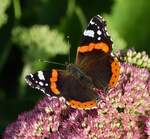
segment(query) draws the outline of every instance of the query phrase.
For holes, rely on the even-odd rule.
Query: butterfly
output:
[[[92,18],[89,23],[86,29],[85,29],[81,38],[80,44],[77,49],[77,53],[75,63],[67,64],[65,70],[58,69],[54,69],[43,71],[37,71],[36,73],[27,75],[25,78],[26,82],[33,88],[37,89],[50,96],[63,96],[66,100],[67,104],[74,108],[79,109],[92,109],[97,107],[97,100],[101,97],[96,93],[95,89],[103,90],[115,87],[118,81],[120,72],[120,66],[119,62],[116,58],[111,55],[112,47],[113,43],[110,36],[107,31],[106,22],[101,16],[97,15]]]

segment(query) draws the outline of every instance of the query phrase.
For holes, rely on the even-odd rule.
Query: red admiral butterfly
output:
[[[91,109],[96,107],[98,95],[95,90],[96,88],[99,89],[104,90],[107,88],[111,88],[115,86],[118,81],[120,70],[119,61],[111,55],[112,45],[112,41],[106,29],[106,23],[101,16],[97,15],[97,16],[93,17],[88,25],[81,38],[80,46],[78,47],[77,52],[76,60],[74,64],[70,64],[66,65],[66,70],[62,70],[54,69],[46,71],[38,71],[37,73],[28,75],[26,76],[26,80],[29,85],[34,88],[40,90],[48,95],[53,96],[63,96],[71,107],[81,109]]]

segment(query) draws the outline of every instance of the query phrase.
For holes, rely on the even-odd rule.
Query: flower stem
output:
[[[18,0],[13,0],[14,9],[14,13],[16,20],[19,20],[21,16],[21,10],[20,1]]]

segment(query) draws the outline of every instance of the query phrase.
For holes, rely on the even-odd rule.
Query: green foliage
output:
[[[148,55],[147,55],[145,51],[139,52],[137,52],[133,49],[129,49],[126,53],[124,57],[122,57],[123,60],[135,65],[140,66],[138,67],[146,68],[150,70],[150,59]]]
[[[32,61],[33,63],[33,59],[31,58],[34,58],[34,61],[37,57],[41,58],[45,58],[52,57],[58,54],[67,54],[69,49],[69,47],[65,41],[64,39],[64,35],[56,30],[52,29],[50,30],[49,26],[45,25],[35,25],[29,28],[21,27],[17,27],[13,29],[12,34],[12,41],[16,44],[18,45],[25,50],[25,47],[28,51],[29,52],[25,54],[29,54],[24,57],[27,57],[28,61]],[[36,53],[35,51],[36,49]]]
[[[112,25],[111,28],[113,28],[118,31],[118,32],[128,43],[128,47],[135,47],[135,49],[140,50],[147,50],[149,54],[150,52],[149,42],[150,30],[150,26],[149,28],[150,22],[150,11],[149,9],[150,5],[150,1],[148,0],[115,0],[114,6],[112,8],[112,12],[110,16],[109,17],[110,20]]]
[[[127,47],[127,43],[126,42],[120,35],[117,31],[117,30],[110,29],[110,34],[113,34],[111,35],[114,42],[114,48],[112,49],[116,50],[121,49],[125,49]]]
[[[11,0],[0,0],[0,28],[7,22],[8,16],[6,13],[6,11],[10,4]]]
[[[47,63],[43,62],[40,62],[39,59],[42,59],[47,60],[57,55],[58,54],[67,54],[69,50],[69,47],[67,43],[65,42],[63,34],[54,29],[52,29],[50,30],[49,26],[45,25],[35,25],[29,28],[21,27],[17,27],[13,29],[12,34],[12,39],[13,43],[17,44],[24,52],[24,62],[25,62],[24,66],[20,80],[20,91],[19,95],[21,98],[23,94],[24,96],[24,79],[26,75],[32,72],[37,69],[41,69],[46,66]]]
[[[112,22],[111,23],[110,19],[108,15],[103,16],[106,18],[108,25],[108,33],[109,31],[113,41],[113,50],[115,51],[119,49],[123,49],[127,48],[127,42],[125,40],[119,33],[114,27],[113,29]]]

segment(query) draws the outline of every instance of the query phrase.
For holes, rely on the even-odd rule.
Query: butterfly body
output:
[[[77,50],[77,54],[76,59],[74,64],[67,64],[65,70],[55,69],[44,71],[39,71],[33,74],[26,75],[26,82],[32,87],[41,91],[46,94],[50,96],[63,96],[66,100],[67,104],[74,108],[81,109],[89,109],[96,108],[97,101],[101,97],[96,93],[95,89],[99,89],[105,91],[105,90],[113,87],[117,84],[120,72],[120,68],[119,61],[115,57],[111,56],[112,45],[112,41],[106,29],[106,23],[103,18],[98,15],[92,18],[89,24],[82,35],[80,45]]]
[[[88,88],[89,88],[93,89],[94,87],[94,85],[92,79],[84,73],[85,72],[81,70],[78,66],[79,65],[72,64],[68,64],[66,68],[66,72],[67,70],[70,74],[71,75],[75,78],[81,82],[81,84]]]

